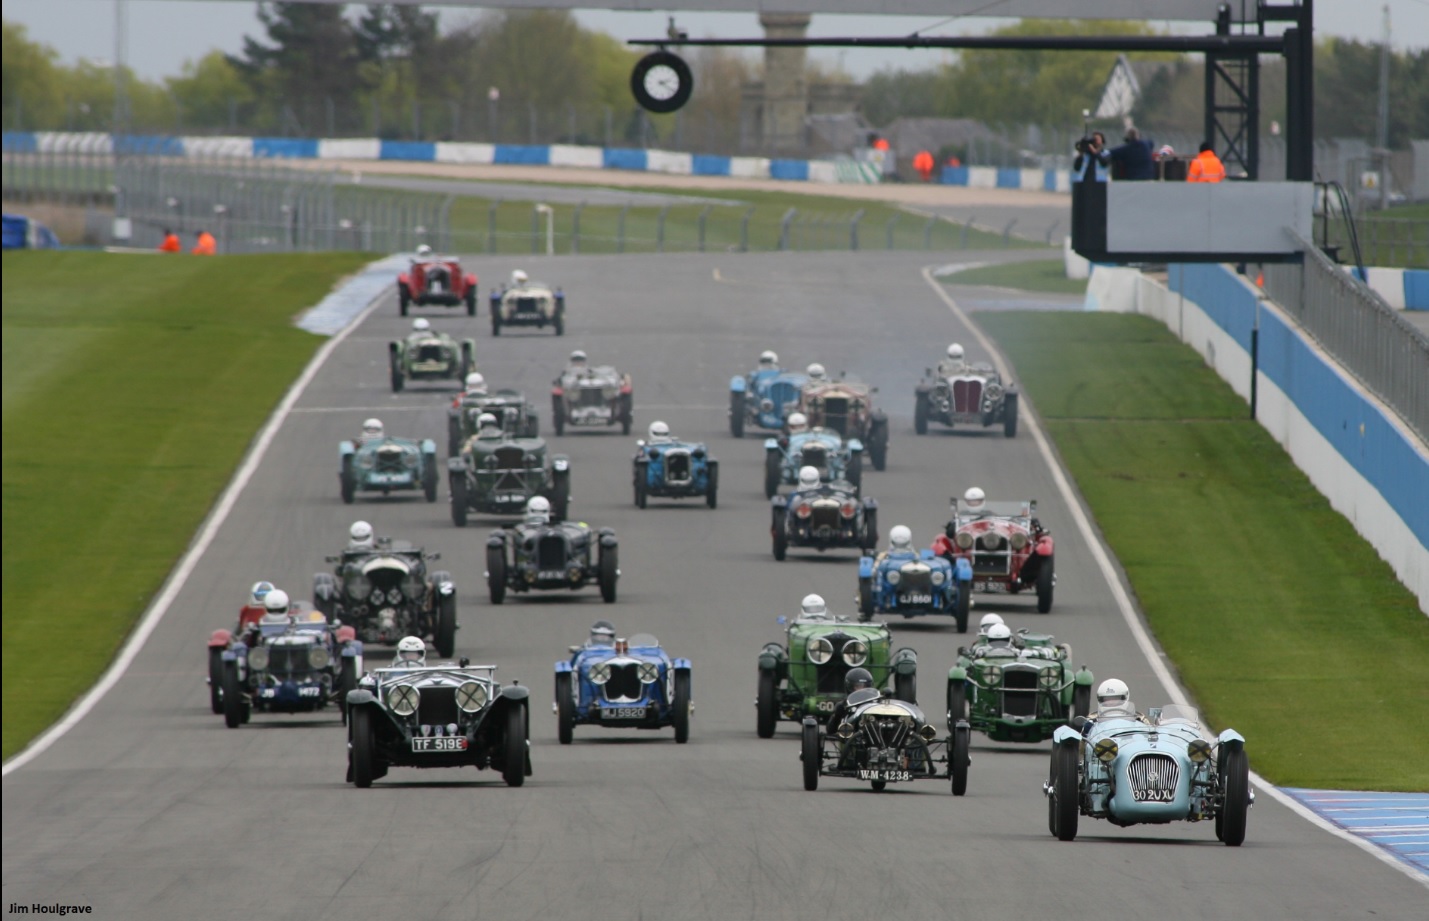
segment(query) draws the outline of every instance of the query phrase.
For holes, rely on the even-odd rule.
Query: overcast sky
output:
[[[262,36],[254,2],[196,2],[192,0],[126,0],[129,34],[127,54],[130,65],[143,77],[154,78],[177,74],[186,60],[199,58],[213,48],[237,53],[245,34]],[[67,64],[81,58],[113,60],[115,49],[115,0],[4,0],[3,18],[26,25],[30,38],[54,47]],[[1315,29],[1318,36],[1334,35],[1378,43],[1383,33],[1383,6],[1389,6],[1392,26],[1391,41],[1396,50],[1429,48],[1429,0],[1317,0]],[[815,51],[816,57],[861,79],[882,68],[919,68],[932,65],[946,52],[860,49]],[[902,35],[937,22],[936,17],[846,16],[816,14],[809,35],[814,36]],[[633,13],[592,10],[575,14],[584,25],[625,39],[662,36],[666,25],[665,13]],[[761,33],[754,13],[680,14],[677,22],[694,37],[757,37]],[[997,20],[967,19],[929,31],[934,35],[978,34],[1001,23]],[[434,6],[448,27],[482,14],[472,7]],[[1211,28],[1178,24],[1176,31],[1209,32]]]

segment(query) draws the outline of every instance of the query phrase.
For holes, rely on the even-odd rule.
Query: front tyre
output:
[[[451,503],[451,517],[455,526],[461,528],[466,526],[468,519],[468,486],[465,474],[457,474],[450,479]]]
[[[731,391],[730,396],[729,422],[731,435],[738,440],[744,436],[745,415],[745,402],[744,395],[737,391]]]
[[[376,767],[375,736],[371,721],[372,717],[370,711],[365,707],[360,707],[350,714],[350,753],[353,783],[359,788],[370,788],[377,774]]]
[[[673,705],[673,724],[675,732],[675,740],[677,744],[684,744],[688,742],[689,734],[691,703],[691,673],[686,670],[679,670],[674,673]]]
[[[1246,831],[1249,803],[1249,773],[1248,758],[1243,749],[1228,751],[1224,761],[1222,782],[1223,802],[1216,821],[1218,837],[1229,847],[1238,847],[1243,843]]]
[[[345,455],[342,459],[340,475],[340,491],[342,500],[346,504],[352,504],[355,498],[356,486],[356,476],[354,468],[352,455]]]
[[[507,588],[507,565],[504,546],[487,547],[487,578],[489,594],[489,598],[492,604],[498,605],[503,603]]]
[[[444,658],[451,658],[454,654],[457,623],[456,599],[454,594],[445,594],[440,596],[437,618],[437,625],[434,635],[434,644],[439,655]]]
[[[819,726],[815,723],[809,723],[802,726],[801,755],[803,763],[803,771],[804,787],[806,791],[813,791],[817,790],[821,769],[821,757],[822,753],[819,735]]]
[[[227,728],[236,729],[244,722],[244,701],[236,662],[224,662],[222,687],[223,711]]]
[[[970,760],[970,733],[968,729],[954,727],[949,754],[949,770],[952,795],[961,797],[966,793]]]
[[[223,699],[224,665],[222,658],[222,650],[218,648],[212,648],[209,652],[209,685],[211,710],[213,714],[220,715],[224,713]]]
[[[1018,425],[1018,413],[1019,395],[1015,393],[1005,395],[1003,411],[1004,433],[1007,438],[1015,437]]]
[[[758,693],[756,701],[757,711],[757,734],[759,738],[766,739],[774,737],[778,716],[777,679],[774,670],[761,669],[759,673]]]
[[[1076,745],[1055,745],[1052,755],[1051,776],[1052,792],[1049,798],[1049,822],[1052,833],[1061,841],[1072,841],[1076,838],[1079,815],[1078,751]]]
[[[505,732],[502,776],[508,787],[519,787],[524,784],[526,755],[526,724],[524,706],[512,702],[507,711]]]
[[[957,597],[955,612],[956,625],[959,633],[966,633],[969,628],[972,586],[971,581],[958,581],[956,585]]]
[[[558,726],[558,739],[560,744],[567,745],[572,743],[575,718],[575,704],[573,694],[573,680],[571,672],[561,672],[556,674],[555,683],[555,692],[557,708]]]
[[[894,697],[907,703],[917,705],[916,674],[907,674],[897,673],[894,677]]]
[[[772,498],[777,492],[782,479],[782,471],[783,463],[781,453],[778,449],[771,449],[766,452],[765,473],[765,492],[766,498]]]
[[[965,682],[958,680],[950,680],[947,689],[947,726],[950,733],[956,733],[956,722],[969,719],[969,711]]]
[[[598,579],[602,598],[605,603],[614,603],[617,598],[618,560],[618,552],[616,547],[608,547],[601,550],[599,558],[599,568]]]
[[[1049,556],[1045,558],[1038,572],[1036,580],[1037,607],[1038,613],[1049,613],[1052,609],[1055,580],[1054,558]]]
[[[633,484],[634,494],[634,503],[637,508],[644,510],[647,506],[649,464],[644,461],[637,461],[634,466],[634,480]]]
[[[1086,717],[1090,715],[1091,705],[1091,685],[1077,685],[1073,691],[1072,712],[1072,717],[1079,716]]]
[[[870,622],[875,612],[874,592],[871,578],[860,578],[858,587],[859,615],[860,622]]]
[[[919,393],[915,398],[915,408],[914,423],[915,433],[919,435],[923,435],[927,434],[928,428],[929,408],[927,395]]]
[[[421,480],[425,499],[430,503],[435,503],[438,498],[438,474],[435,454],[422,454],[423,469]]]

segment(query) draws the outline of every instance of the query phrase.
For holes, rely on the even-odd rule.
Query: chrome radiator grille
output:
[[[1135,800],[1139,802],[1171,802],[1175,799],[1180,770],[1178,762],[1170,756],[1157,753],[1148,753],[1135,756],[1128,769],[1127,776]]]

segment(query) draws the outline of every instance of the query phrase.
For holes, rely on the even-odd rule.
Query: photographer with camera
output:
[[[1104,167],[1109,163],[1109,155],[1105,148],[1105,135],[1098,130],[1076,141],[1075,147],[1077,154],[1072,163],[1073,172],[1086,178],[1092,178],[1091,173],[1094,164]]]

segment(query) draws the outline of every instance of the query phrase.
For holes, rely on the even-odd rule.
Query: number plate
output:
[[[933,599],[931,594],[917,593],[906,593],[898,597],[901,604],[931,604]]]
[[[1138,802],[1165,803],[1174,802],[1176,790],[1154,789],[1133,789],[1134,800]]]
[[[467,747],[467,739],[463,737],[448,737],[422,737],[411,739],[411,750],[415,752],[436,752],[465,751]]]
[[[565,571],[555,570],[557,571],[542,571],[538,572],[538,580],[563,580],[565,577]]]
[[[1008,590],[1007,583],[990,581],[980,581],[976,583],[977,590],[993,593],[1006,593]]]
[[[857,773],[860,780],[891,782],[911,781],[913,778],[911,772],[900,770],[884,770],[862,769]]]
[[[418,361],[412,363],[412,372],[417,373],[425,373],[445,371],[448,367],[448,362],[442,361]]]
[[[498,503],[503,503],[524,502],[526,496],[519,494],[497,494],[494,500]]]
[[[625,720],[644,720],[648,711],[643,707],[611,707],[601,709],[601,717],[602,721]]]

